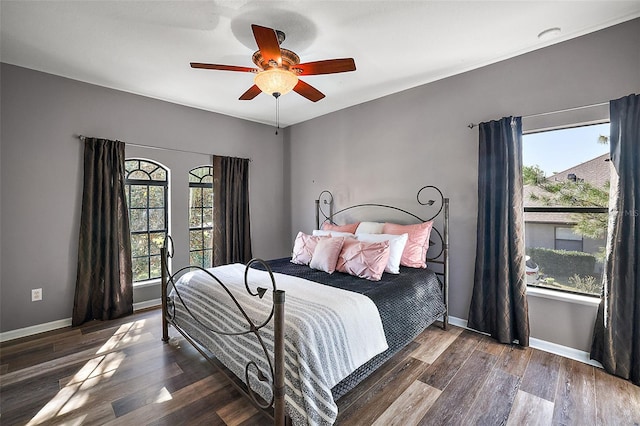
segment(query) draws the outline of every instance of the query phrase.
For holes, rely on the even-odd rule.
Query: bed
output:
[[[245,265],[226,265],[206,270],[198,267],[186,267],[172,275],[167,272],[166,258],[171,250],[163,249],[163,316],[163,340],[168,341],[168,325],[173,326],[259,408],[276,423],[331,425],[337,416],[337,400],[356,386],[436,320],[441,319],[444,329],[448,323],[448,227],[449,203],[438,188],[426,185],[417,192],[417,204],[431,209],[433,214],[425,219],[398,207],[371,203],[355,205],[334,212],[333,194],[324,190],[316,201],[316,229],[323,228],[323,223],[336,224],[341,216],[351,220],[358,210],[380,209],[407,216],[412,223],[437,222],[430,235],[426,269],[400,266],[399,274],[384,273],[379,281],[370,281],[338,271],[332,274],[291,262],[291,258],[264,261],[256,259]]]

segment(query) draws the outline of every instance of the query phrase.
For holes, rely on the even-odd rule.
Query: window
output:
[[[583,235],[577,232],[571,227],[555,227],[555,250],[578,251],[583,251]]]
[[[213,170],[212,166],[202,166],[192,169],[189,173],[189,230],[190,264],[207,268],[212,266],[213,248]]]
[[[136,159],[127,159],[125,163],[126,178],[125,185],[130,222],[132,253],[133,282],[140,282],[161,277],[160,251],[168,231],[167,227],[168,219],[168,171],[161,165],[148,160]]]
[[[607,123],[527,134],[523,135],[523,168],[525,232],[525,243],[527,259],[526,278],[528,285],[581,294],[600,296],[608,215],[610,168],[608,138],[610,125]]]

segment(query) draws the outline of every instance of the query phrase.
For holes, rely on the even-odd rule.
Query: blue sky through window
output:
[[[609,145],[598,143],[599,135],[609,136],[609,123],[600,124],[523,135],[523,166],[530,166],[538,165],[544,171],[546,176],[559,172],[609,152]]]

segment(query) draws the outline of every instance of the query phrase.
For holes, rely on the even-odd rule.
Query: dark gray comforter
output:
[[[440,281],[432,270],[401,267],[399,275],[385,273],[380,281],[374,282],[337,272],[330,274],[301,265],[291,263],[288,257],[267,262],[274,272],[300,277],[316,282],[366,295],[373,301],[379,310],[389,349],[373,358],[336,385],[332,390],[335,401],[353,388],[397,352],[410,342],[428,326],[444,314],[445,310]]]

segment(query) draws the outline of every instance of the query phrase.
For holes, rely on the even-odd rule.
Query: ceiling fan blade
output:
[[[250,100],[254,99],[257,95],[261,93],[260,89],[257,85],[253,85],[252,87],[248,89],[245,93],[243,93],[239,99],[240,100]]]
[[[295,68],[298,68],[302,70],[301,75],[314,75],[338,73],[347,72],[356,70],[355,62],[353,58],[345,58],[341,59],[334,59],[311,62],[295,65]]]
[[[281,53],[276,31],[270,28],[264,27],[258,25],[252,24],[252,30],[257,44],[263,58],[267,63],[272,60],[276,62],[279,66],[282,64]]]
[[[299,80],[293,90],[299,94],[312,101],[312,102],[316,102],[324,98],[326,96],[315,88],[301,80]]]
[[[218,70],[230,71],[249,72],[256,72],[261,70],[254,68],[240,66],[214,64],[200,63],[191,62],[190,64],[192,68],[196,68]]]

